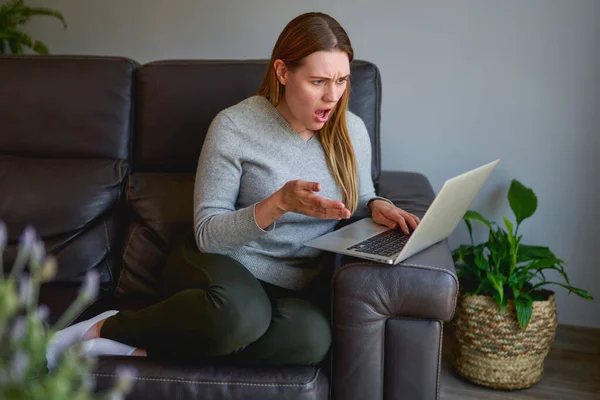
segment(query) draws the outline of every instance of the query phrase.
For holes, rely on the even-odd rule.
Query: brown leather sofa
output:
[[[59,270],[55,281],[42,287],[41,302],[50,306],[54,321],[72,301],[87,270],[98,269],[102,280],[102,295],[79,319],[107,309],[139,308],[155,301],[163,264],[172,246],[191,228],[194,173],[207,127],[218,111],[255,93],[267,61],[171,60],[140,65],[130,59],[102,57],[30,56],[1,56],[0,61],[0,218],[8,224],[10,244],[6,260],[10,266],[19,236],[27,224],[32,224],[44,239],[48,251],[58,256]],[[135,357],[101,357],[96,373],[98,389],[112,385],[116,365],[132,363],[139,372],[130,399],[330,399],[343,400],[408,399],[438,399],[442,327],[453,316],[458,286],[448,244],[445,240],[398,265],[392,266],[332,255],[331,315],[334,338],[331,353],[323,365],[279,368],[248,368],[197,361],[194,365]],[[399,206],[422,216],[435,195],[427,179],[419,173],[380,170],[380,125],[381,79],[376,65],[358,60],[352,64],[352,87],[350,109],[363,118],[371,136],[373,149],[372,174],[379,195],[387,197]]]

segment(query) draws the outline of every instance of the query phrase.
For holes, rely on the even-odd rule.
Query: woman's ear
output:
[[[286,83],[288,78],[288,70],[285,64],[282,60],[278,59],[274,61],[274,68],[276,76],[280,83],[285,86]]]

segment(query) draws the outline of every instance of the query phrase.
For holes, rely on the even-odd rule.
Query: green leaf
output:
[[[503,287],[506,280],[506,277],[502,275],[495,273],[488,273],[487,277],[491,284],[498,294],[501,305],[503,303],[504,293],[504,289]]]
[[[509,240],[512,239],[514,239],[513,230],[513,224],[505,217],[504,216],[504,221],[507,228],[507,232]]]
[[[518,321],[520,326],[523,331],[528,327],[532,314],[533,309],[532,308],[533,302],[525,297],[521,297],[514,301]]]
[[[498,293],[499,292],[494,292],[493,297],[495,301],[499,306],[501,311],[504,311],[505,308],[502,294]]]
[[[45,54],[43,55],[49,54],[48,48],[47,47],[43,42],[39,41],[35,41],[32,49],[39,54]]]
[[[453,251],[452,255],[454,263],[463,264],[470,268],[477,268],[477,265],[475,263],[475,254],[481,253],[485,247],[485,243],[482,243],[475,246],[469,245],[461,245]]]
[[[54,17],[60,20],[63,24],[64,28],[67,28],[67,24],[63,16],[60,12],[47,8],[41,7],[39,8],[25,7],[22,14],[26,18],[33,16],[49,16]]]
[[[503,219],[507,228],[507,235],[508,241],[510,245],[510,254],[515,254],[517,245],[517,243],[513,230],[513,225],[505,216]]]
[[[541,282],[535,285],[533,285],[532,290],[534,290],[544,286],[552,284],[561,286],[562,287],[568,290],[569,290],[570,293],[574,293],[579,296],[587,300],[593,300],[593,298],[589,293],[588,291],[568,285],[563,284],[558,282],[550,281],[544,281],[546,282]]]
[[[517,256],[517,262],[523,262],[536,259],[556,258],[552,251],[547,247],[526,245],[520,245]]]
[[[32,47],[33,44],[30,37],[24,33],[19,31],[15,29],[7,29],[3,30],[0,30],[0,40],[4,39],[8,42],[11,53],[16,54],[23,54],[23,46]]]
[[[522,292],[520,295],[521,298],[524,298],[530,301],[536,301],[536,299],[528,293]],[[544,300],[546,299],[542,297],[544,296],[536,296],[534,297],[540,298]]]
[[[520,225],[522,221],[532,216],[537,208],[537,197],[531,189],[524,186],[517,180],[513,179],[508,194],[508,199],[512,210],[515,215],[517,225]]]
[[[483,271],[488,271],[489,269],[489,265],[487,260],[481,252],[476,252],[474,256],[475,265],[480,269]]]
[[[468,221],[470,220],[479,222],[483,224],[491,230],[492,228],[491,223],[485,218],[480,214],[477,212],[472,210],[468,210],[463,217],[464,220]]]
[[[513,292],[513,300],[517,300],[519,298],[520,292],[520,288],[518,287],[511,287]]]
[[[479,284],[474,294],[490,295],[491,297],[495,292],[491,289],[494,289],[491,284],[490,280],[486,278],[480,280]]]
[[[542,259],[538,260],[534,260],[524,269],[527,271],[535,270],[537,273],[541,273],[545,281],[545,277],[541,271],[546,270],[554,270],[558,272],[563,278],[568,285],[571,285],[567,274],[564,269],[560,264],[561,260],[557,259]]]
[[[472,225],[470,220],[466,219],[464,221],[467,227],[469,234],[469,236],[471,244],[474,244],[472,230]]]
[[[8,40],[9,47],[10,49],[12,54],[22,54],[22,47],[18,41],[14,39],[9,39],[11,40]]]

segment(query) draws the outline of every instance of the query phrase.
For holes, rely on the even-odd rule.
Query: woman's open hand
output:
[[[293,212],[323,219],[345,219],[350,218],[351,214],[344,204],[338,201],[330,200],[316,194],[321,190],[321,185],[317,182],[312,182],[300,180],[288,181],[278,192],[278,207],[284,212]]]

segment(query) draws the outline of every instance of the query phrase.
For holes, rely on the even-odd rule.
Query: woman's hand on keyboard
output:
[[[415,215],[393,205],[386,201],[380,200],[375,200],[370,203],[371,215],[375,223],[389,227],[392,229],[399,227],[404,234],[409,235],[416,227],[420,223],[420,219]]]

